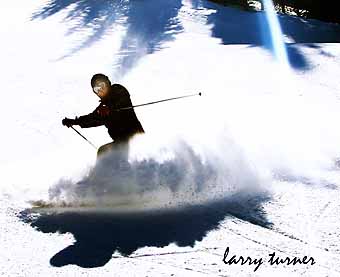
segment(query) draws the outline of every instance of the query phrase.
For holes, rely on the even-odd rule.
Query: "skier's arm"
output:
[[[103,109],[98,109],[100,108],[99,106],[96,110],[91,113],[90,114],[81,116],[74,119],[64,118],[61,123],[65,126],[70,127],[74,125],[78,125],[82,128],[87,128],[100,126],[105,124],[105,120],[107,116],[107,112],[105,108]]]
[[[74,119],[64,118],[61,123],[65,126],[70,127],[74,125],[78,125],[83,128],[87,128],[100,126],[105,124],[106,119],[107,119],[110,112],[108,108],[104,104],[100,104],[93,112],[87,115],[81,116]]]
[[[76,117],[74,120],[74,125],[78,125],[82,128],[87,128],[100,126],[105,124],[105,115],[99,111],[103,110],[102,109],[101,104],[100,106],[96,108],[93,112],[87,115],[79,116],[81,117]]]

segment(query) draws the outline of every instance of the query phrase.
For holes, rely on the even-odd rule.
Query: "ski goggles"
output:
[[[102,82],[96,82],[93,88],[94,93],[98,94],[100,91],[100,90],[104,89],[106,85],[105,82],[101,81]]]

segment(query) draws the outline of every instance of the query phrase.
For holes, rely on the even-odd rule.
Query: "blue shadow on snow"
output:
[[[123,75],[136,64],[142,56],[160,50],[166,41],[173,40],[175,34],[184,30],[178,17],[179,11],[183,5],[182,0],[149,0],[145,1],[139,0],[121,1],[103,0],[99,1],[91,0],[76,1],[72,0],[52,0],[33,15],[32,19],[44,19],[67,9],[66,20],[77,19],[79,23],[69,29],[69,34],[87,29],[91,30],[91,35],[68,53],[63,58],[69,57],[78,51],[90,46],[97,41],[104,37],[107,32],[114,29],[116,24],[126,27],[126,33],[123,39],[118,60],[115,65],[119,74]],[[223,6],[206,0],[190,0],[191,7],[199,12],[205,10],[215,11],[206,15],[201,12],[201,16],[207,19],[207,24],[212,24],[212,36],[221,39],[223,44],[248,44],[252,46],[262,46],[273,53],[273,49],[265,12],[257,12],[245,11]],[[340,42],[340,28],[339,24],[326,23],[316,20],[306,20],[293,16],[279,15],[279,20],[283,34],[291,39],[295,43],[311,43]],[[304,54],[297,50],[294,44],[285,43],[290,64],[294,69],[308,69],[310,66]],[[324,54],[321,49],[319,54]]]
[[[77,1],[75,0],[52,0],[44,6],[32,16],[32,20],[41,19],[45,19],[58,13],[66,10],[66,22],[74,20],[78,20],[76,26],[73,21],[68,33],[69,34],[86,30],[90,30],[91,34],[77,46],[72,49],[60,59],[63,59],[71,56],[77,52],[92,45],[103,38],[111,31],[114,31],[117,25],[122,25],[126,28],[124,37],[118,54],[119,58],[115,65],[117,74],[123,75],[136,64],[141,57],[146,54],[150,54],[161,49],[164,42],[172,40],[175,34],[182,31],[182,27],[177,18],[178,12],[182,5],[182,0],[165,0],[161,1],[155,0],[142,1],[138,0],[123,1],[101,0],[102,1],[88,0]]]
[[[43,233],[72,233],[76,241],[53,256],[50,260],[52,266],[60,267],[71,264],[86,268],[101,267],[111,260],[113,254],[117,251],[124,256],[128,256],[138,249],[145,247],[164,247],[172,243],[182,247],[188,246],[193,247],[196,241],[200,241],[211,231],[218,229],[221,222],[233,216],[245,221],[270,229],[272,224],[267,219],[262,207],[263,203],[269,199],[265,196],[260,196],[239,200],[225,199],[201,205],[182,207],[170,210],[160,210],[137,212],[114,213],[106,212],[67,212],[43,213],[39,214],[33,209],[24,210],[18,215],[22,220]]]

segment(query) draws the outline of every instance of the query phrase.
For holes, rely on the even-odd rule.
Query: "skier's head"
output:
[[[93,91],[96,95],[102,99],[108,94],[111,83],[109,79],[106,75],[102,74],[98,73],[100,74],[95,74],[91,79],[91,84]]]

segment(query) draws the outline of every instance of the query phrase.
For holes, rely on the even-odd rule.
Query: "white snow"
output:
[[[32,16],[45,6],[58,1],[13,1],[1,5],[0,14],[0,69],[2,83],[0,109],[1,140],[0,149],[1,184],[0,189],[0,274],[7,276],[237,276],[339,276],[340,254],[339,202],[340,170],[336,162],[340,152],[340,129],[337,122],[340,117],[340,26],[314,20],[306,21],[292,17],[280,16],[284,37],[296,42],[285,46],[292,61],[289,69],[277,61],[269,48],[258,44],[252,33],[262,33],[252,25],[263,14],[242,12],[203,1],[171,1],[127,2],[117,10],[126,14],[116,18],[107,11],[111,1],[103,1],[103,6],[82,2],[85,6],[77,10],[80,4],[72,4],[46,18],[32,20]],[[84,214],[62,218],[52,215],[44,217],[33,226],[24,222],[31,200],[47,199],[49,190],[61,184],[61,179],[70,179],[70,187],[83,177],[95,163],[96,153],[86,142],[71,130],[61,125],[62,118],[87,114],[95,108],[98,100],[90,88],[90,77],[99,71],[127,87],[135,104],[188,94],[202,92],[202,96],[139,108],[135,110],[147,134],[134,140],[131,145],[130,162],[141,163],[147,157],[161,163],[177,156],[184,159],[188,170],[174,198],[168,188],[161,188],[142,198],[135,187],[127,187],[130,209],[122,205],[108,216],[114,221],[109,223],[100,217],[89,224]],[[115,226],[113,254],[102,266],[87,268],[71,264],[61,267],[52,267],[50,259],[78,240],[84,243],[85,230],[76,230],[78,219],[80,228],[94,230],[91,239],[111,242],[102,228]],[[266,262],[254,273],[254,265],[225,265],[222,260],[228,246],[232,255],[268,259],[268,255],[274,252],[281,257],[314,257],[316,265],[270,265]],[[194,168],[195,156],[212,165],[217,174],[216,182],[202,187],[200,192],[195,192]],[[78,130],[98,146],[110,141],[105,127]],[[87,25],[82,23],[87,17],[87,8],[97,13]],[[138,249],[127,256],[121,254],[131,245]],[[148,6],[156,5],[157,9],[144,16]],[[188,155],[182,141],[198,156]],[[163,19],[168,16],[170,20],[162,30]],[[165,12],[177,10],[173,18]],[[103,33],[95,31],[102,23]],[[154,231],[158,233],[150,235],[142,233]],[[122,50],[123,41],[129,46]],[[156,212],[164,204],[166,209]]]

